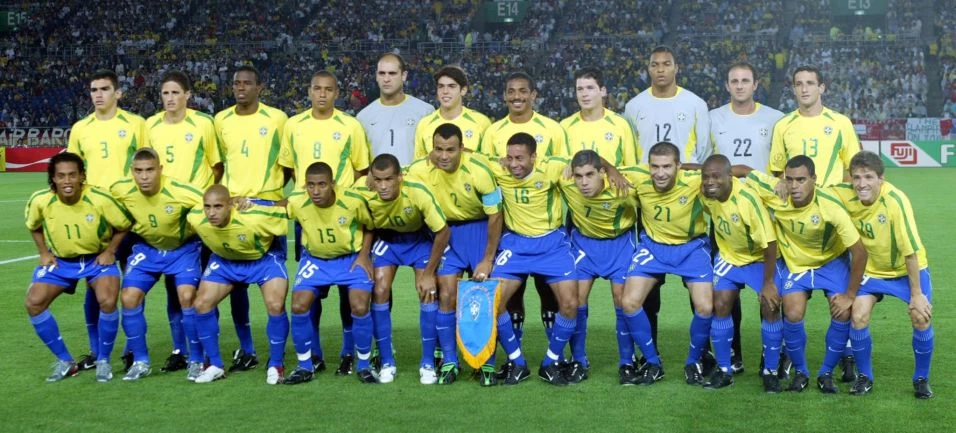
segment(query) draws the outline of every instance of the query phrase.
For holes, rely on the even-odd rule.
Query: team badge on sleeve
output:
[[[457,320],[457,343],[467,364],[476,369],[480,368],[490,357],[495,352],[497,336],[496,318],[498,314],[497,307],[500,299],[499,280],[490,279],[482,282],[463,280],[459,281],[456,316]]]

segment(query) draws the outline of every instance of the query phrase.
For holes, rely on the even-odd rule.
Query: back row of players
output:
[[[232,291],[233,315],[240,341],[232,369],[253,369],[258,363],[249,328],[247,283],[259,283],[266,301],[270,347],[267,383],[303,383],[324,366],[317,326],[320,304],[330,284],[339,284],[345,332],[339,373],[351,374],[354,350],[360,381],[391,382],[397,372],[391,348],[390,293],[397,265],[413,266],[421,304],[422,357],[419,372],[422,383],[452,383],[460,373],[455,346],[455,280],[466,270],[474,279],[501,278],[503,295],[497,333],[510,361],[496,375],[493,356],[478,374],[482,385],[515,384],[531,376],[520,349],[522,329],[504,309],[529,273],[542,276],[556,302],[546,314],[549,345],[538,375],[554,385],[586,380],[589,369],[585,348],[589,293],[595,277],[609,278],[616,310],[621,384],[653,384],[664,375],[656,348],[656,311],[644,312],[643,305],[665,273],[680,275],[689,289],[694,312],[685,381],[717,388],[732,384],[735,325],[729,314],[744,283],[760,292],[765,365],[761,372],[767,392],[780,391],[777,367],[783,345],[797,371],[788,389],[801,392],[808,384],[803,317],[809,290],[825,289],[832,308],[826,355],[816,381],[823,392],[837,392],[832,373],[850,339],[859,367],[851,392],[865,395],[872,386],[868,318],[877,297],[889,293],[908,302],[914,326],[915,396],[931,397],[928,378],[932,339],[929,273],[907,198],[885,181],[879,156],[862,151],[848,118],[822,106],[823,80],[818,69],[801,67],[792,76],[800,108],[787,116],[752,101],[757,84],[754,68],[743,62],[730,67],[726,81],[732,102],[707,114],[704,102],[677,84],[675,55],[665,47],[654,49],[648,67],[653,86],[628,103],[623,117],[605,109],[601,71],[586,68],[576,74],[576,93],[581,111],[558,123],[533,111],[535,81],[523,72],[508,76],[504,97],[510,114],[496,123],[461,104],[469,83],[461,69],[446,66],[435,75],[439,110],[403,93],[405,62],[394,53],[381,56],[376,75],[382,96],[354,118],[334,108],[339,86],[331,72],[316,72],[308,89],[313,109],[291,117],[258,101],[263,85],[254,67],[239,67],[232,83],[237,104],[211,117],[187,108],[190,86],[185,74],[170,71],[161,79],[164,111],[145,121],[119,108],[115,76],[106,71],[92,76],[90,90],[96,111],[73,127],[68,152],[50,161],[50,189],[35,193],[27,207],[27,222],[42,256],[25,303],[38,334],[58,358],[51,381],[75,374],[80,367],[96,368],[98,381],[111,379],[110,355],[118,328],[117,295],[120,274],[113,264],[126,230],[136,234],[123,279],[123,325],[132,359],[124,380],[135,380],[150,373],[142,300],[161,274],[172,275],[170,319],[175,349],[164,369],[187,368],[187,379],[207,383],[226,375],[218,346],[217,303]],[[47,307],[59,293],[72,291],[80,277],[88,277],[87,319],[92,354],[76,363],[67,351]],[[285,233],[289,217],[302,232],[301,261],[293,288],[291,330],[300,366],[286,377],[282,357],[290,326],[286,314]],[[699,360],[710,338],[719,366],[708,378]],[[710,214],[719,251],[712,261],[704,213]],[[200,277],[201,247],[194,232],[213,253]],[[381,367],[370,366],[373,336],[381,356]],[[283,200],[282,188],[294,178],[297,192]],[[232,209],[237,197],[254,198],[255,205]],[[571,223],[565,231],[561,199],[567,204]],[[560,363],[570,341],[572,361]],[[368,173],[367,187],[350,187]],[[840,185],[849,170],[854,184]],[[643,226],[635,247],[634,226]],[[775,177],[750,170],[766,167]],[[573,180],[561,178],[569,164]],[[635,345],[644,355],[636,366]]]

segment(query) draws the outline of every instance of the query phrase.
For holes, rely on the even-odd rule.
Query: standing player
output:
[[[840,360],[849,337],[851,307],[860,285],[867,259],[867,252],[845,208],[839,199],[816,187],[815,165],[807,155],[797,155],[787,162],[783,180],[755,171],[748,174],[748,182],[764,204],[773,212],[775,233],[782,258],[777,260],[776,269],[777,284],[782,296],[784,321],[783,326],[785,348],[796,372],[788,390],[801,393],[809,383],[809,373],[805,354],[806,346],[806,332],[804,321],[809,292],[815,289],[824,289],[830,305],[831,320],[826,336],[826,352],[817,379],[818,388],[825,393],[837,393],[838,389],[833,380],[832,371]],[[788,200],[781,200],[774,192],[777,182],[786,182],[789,195]],[[772,366],[772,358],[767,361]]]
[[[561,199],[559,185],[561,174],[567,166],[567,159],[552,157],[538,162],[536,153],[537,141],[528,133],[517,133],[508,140],[507,156],[502,164],[493,166],[496,179],[502,190],[506,232],[502,237],[491,278],[501,278],[500,314],[497,319],[498,338],[510,361],[505,370],[504,384],[513,385],[530,377],[530,371],[520,349],[521,343],[514,335],[510,317],[505,311],[508,302],[529,274],[536,274],[544,277],[555,293],[559,308],[554,328],[549,338],[548,349],[539,369],[539,378],[554,385],[567,385],[569,381],[559,365],[565,347],[576,329],[577,313],[576,279],[574,259],[563,223]],[[488,363],[494,365],[493,355]]]
[[[727,156],[715,153],[706,159],[701,171],[702,177],[701,188],[702,202],[713,223],[716,241],[719,252],[714,259],[714,316],[710,334],[718,366],[704,386],[708,388],[720,388],[733,384],[731,349],[735,328],[731,315],[732,306],[739,302],[739,290],[748,285],[758,294],[761,308],[761,332],[767,366],[777,366],[783,337],[780,316],[780,298],[774,279],[774,275],[777,247],[770,216],[758,198],[737,179],[731,175],[732,165]],[[777,370],[771,367],[762,372],[765,392],[780,392]]]
[[[439,291],[439,308],[436,319],[438,338],[444,359],[439,371],[438,384],[451,384],[457,379],[459,366],[456,349],[456,322],[457,284],[464,271],[468,271],[474,280],[484,281],[491,272],[503,226],[501,207],[501,192],[496,183],[488,160],[478,153],[464,153],[462,132],[455,124],[445,123],[436,128],[431,156],[417,161],[409,167],[407,177],[420,182],[434,192],[435,199],[445,213],[451,231],[449,246],[437,271],[437,279]],[[493,365],[482,367],[480,383],[483,387],[497,384]]]
[[[334,75],[327,71],[318,71],[312,77],[308,92],[313,108],[289,119],[284,128],[279,165],[293,171],[296,182],[296,190],[303,191],[306,186],[306,170],[313,162],[323,162],[333,168],[333,181],[339,186],[350,187],[356,179],[367,173],[369,162],[369,144],[362,126],[356,119],[334,107],[334,103],[339,93],[338,81]],[[348,290],[347,286],[339,286],[339,310],[343,328],[343,343],[340,355],[341,362],[336,374],[351,374],[354,348]],[[316,366],[318,370],[324,369],[323,352],[318,328],[322,310],[321,298],[313,304],[312,319],[315,326],[312,355],[316,357]],[[295,259],[299,261],[301,250],[301,225],[295,225],[296,236]],[[329,287],[319,289],[318,294],[327,296]]]
[[[456,124],[463,132],[464,140],[463,145],[467,150],[485,153],[489,153],[481,148],[482,136],[491,122],[485,115],[464,106],[462,98],[467,94],[469,86],[466,74],[461,68],[454,66],[445,66],[435,73],[434,78],[436,83],[439,108],[429,115],[421,119],[416,128],[414,141],[415,149],[415,159],[426,157],[430,153],[435,129],[442,124],[447,123]]]
[[[699,360],[709,340],[713,307],[713,288],[710,243],[707,237],[707,226],[700,198],[700,172],[680,171],[680,149],[670,142],[660,142],[649,149],[649,173],[641,167],[635,184],[641,201],[642,228],[637,249],[629,268],[621,303],[632,338],[647,359],[641,378],[637,380],[637,384],[650,385],[663,377],[663,371],[653,340],[647,341],[652,332],[641,305],[659,280],[668,273],[681,276],[690,293],[693,310],[693,317],[690,328],[690,344],[684,368],[686,384],[695,385],[704,384],[702,365]]]
[[[753,96],[759,85],[754,66],[746,62],[739,62],[731,65],[728,71],[725,87],[731,97],[731,102],[709,112],[710,130],[709,137],[715,153],[726,155],[732,165],[749,167],[758,170],[766,170],[769,163],[772,134],[775,123],[783,117],[783,113],[754,101]],[[746,174],[738,171],[741,176]]]
[[[422,354],[419,372],[421,384],[435,384],[437,380],[433,356],[437,345],[436,319],[438,310],[436,272],[441,262],[441,258],[449,242],[450,232],[445,217],[433,194],[422,184],[404,180],[397,158],[390,154],[381,154],[373,160],[370,169],[372,190],[361,189],[366,194],[377,238],[373,248],[374,280],[374,290],[372,302],[372,315],[374,323],[374,333],[381,356],[382,366],[379,372],[379,383],[391,383],[397,371],[391,343],[392,328],[389,308],[392,286],[398,266],[409,266],[414,268],[416,288],[420,302],[420,326],[422,342]]]
[[[208,383],[226,376],[219,348],[219,327],[216,307],[237,283],[256,284],[260,286],[268,316],[266,332],[270,347],[266,383],[274,385],[282,381],[284,370],[283,362],[285,345],[289,332],[289,322],[285,309],[288,280],[284,259],[269,248],[278,237],[286,234],[288,225],[285,211],[271,207],[255,205],[243,212],[232,209],[229,191],[223,185],[212,185],[203,195],[203,212],[193,211],[188,216],[188,222],[213,253],[203,275],[195,301],[197,331],[203,352],[208,359],[208,365],[196,379],[194,383]]]
[[[216,114],[215,126],[224,168],[222,183],[235,197],[247,197],[270,201],[282,199],[282,189],[287,180],[278,162],[281,148],[282,129],[288,117],[282,111],[260,102],[260,94],[264,87],[258,69],[249,65],[243,65],[234,73],[232,87],[236,104]],[[234,352],[232,370],[247,370],[257,367],[258,361],[254,345],[249,317],[249,302],[247,285],[238,281],[230,297],[232,316],[241,348]],[[274,250],[284,260],[287,253],[284,233],[273,245]]]
[[[371,144],[371,158],[387,152],[395,155],[403,167],[411,164],[415,158],[414,142],[416,127],[421,119],[434,112],[434,107],[419,99],[404,93],[404,84],[407,79],[408,73],[404,59],[399,54],[387,53],[378,58],[376,80],[380,93],[380,97],[361,110],[356,117],[362,124]]]
[[[934,396],[929,384],[930,363],[934,346],[934,331],[931,323],[932,311],[932,287],[926,252],[919,235],[910,201],[904,193],[884,179],[884,166],[878,154],[862,150],[852,158],[849,166],[853,185],[841,184],[832,190],[847,208],[868,253],[865,275],[852,308],[852,327],[850,337],[859,374],[851,389],[851,394],[864,395],[871,390],[873,383],[871,352],[872,342],[869,331],[869,320],[874,305],[885,295],[893,296],[906,302],[913,327],[912,345],[916,367],[913,376],[915,398],[926,399]]]
[[[372,242],[371,219],[365,199],[345,187],[336,188],[332,167],[323,162],[314,162],[307,167],[303,174],[306,192],[296,191],[289,198],[287,213],[303,227],[303,251],[293,289],[291,331],[299,365],[285,381],[287,385],[307,382],[313,378],[313,369],[310,339],[315,337],[315,329],[310,317],[311,306],[322,288],[334,284],[347,288],[358,359],[358,379],[366,383],[374,383],[376,379],[369,366],[373,323],[369,310],[372,288],[372,269],[369,254]]]
[[[89,175],[86,183],[107,191],[111,185],[129,174],[130,160],[134,152],[145,144],[145,122],[142,117],[119,108],[118,103],[123,93],[118,87],[118,78],[114,72],[107,70],[98,70],[89,79],[89,90],[94,109],[93,113],[75,123],[71,130],[67,151],[79,155],[82,159]],[[81,370],[92,369],[97,358],[98,335],[97,324],[100,310],[93,290],[87,290],[84,309],[90,349],[90,354],[83,357],[77,362]],[[125,255],[121,247],[119,254],[121,262]]]
[[[507,153],[507,141],[518,132],[528,133],[534,137],[543,156],[565,156],[569,153],[565,131],[557,122],[533,110],[538,93],[535,81],[525,72],[514,72],[507,77],[504,99],[508,109],[508,115],[490,126],[482,138],[481,148],[493,158],[504,158]],[[547,334],[551,332],[558,307],[554,294],[543,278],[535,276],[535,284],[541,303],[541,319]],[[526,282],[523,282],[508,307],[517,338],[521,340],[525,314],[523,301]],[[503,370],[501,378],[507,376]]]
[[[575,95],[581,111],[562,120],[561,125],[567,132],[569,147],[568,156],[582,150],[593,150],[615,167],[635,166],[640,158],[640,150],[636,144],[633,132],[623,117],[605,108],[604,99],[607,95],[601,71],[595,68],[583,68],[575,73]]]
[[[123,328],[128,340],[128,348],[133,352],[133,362],[123,380],[134,381],[151,374],[146,337],[146,321],[144,313],[144,298],[162,274],[173,278],[175,283],[176,305],[182,305],[181,325],[190,345],[188,351],[187,380],[195,380],[201,371],[203,359],[195,326],[195,311],[192,304],[202,271],[200,261],[201,244],[190,228],[182,223],[190,211],[202,202],[202,193],[189,185],[164,176],[158,153],[154,149],[144,148],[134,153],[131,178],[116,182],[111,188],[112,195],[128,209],[135,222],[131,230],[140,238],[133,244],[126,268],[121,298],[123,305]],[[176,353],[184,358],[185,347]]]
[[[191,97],[191,81],[185,73],[180,71],[168,71],[162,76],[160,94],[164,110],[150,117],[146,122],[145,144],[156,150],[163,168],[163,174],[202,191],[222,179],[223,169],[213,118],[205,113],[188,108],[188,102]],[[172,333],[173,353],[168,357],[162,370],[167,372],[187,368],[189,364],[184,354],[188,352],[185,332],[186,320],[192,321],[194,327],[195,313],[190,307],[183,309],[179,302],[180,297],[175,278],[170,274],[164,279],[167,297],[167,313]],[[208,259],[208,250],[201,256]],[[188,313],[194,316],[187,318]]]
[[[97,381],[104,382],[112,379],[110,357],[119,324],[119,313],[116,309],[120,272],[115,263],[115,255],[131,224],[129,215],[109,194],[95,187],[85,184],[85,170],[82,158],[70,151],[53,156],[48,166],[48,188],[33,194],[27,204],[25,212],[26,225],[38,249],[41,264],[36,269],[26,296],[25,305],[37,335],[57,358],[52,374],[46,380],[52,382],[77,374],[78,366],[68,351],[49,306],[62,293],[74,294],[78,280],[85,278],[98,301],[99,317],[97,330],[95,367]]]
[[[610,280],[612,297],[617,319],[616,326],[619,354],[619,375],[621,384],[635,384],[638,378],[637,370],[633,364],[634,346],[625,323],[621,303],[626,273],[635,249],[634,228],[636,221],[637,193],[619,194],[611,189],[605,180],[606,168],[602,159],[594,150],[581,150],[576,153],[570,162],[574,182],[563,181],[560,186],[574,226],[570,230],[572,250],[576,258],[577,289],[576,294],[578,299],[577,324],[571,343],[573,360],[567,375],[569,382],[576,383],[588,378],[589,364],[586,355],[586,343],[588,312],[588,297],[596,277]],[[621,172],[626,176],[633,174],[634,170],[625,169]]]

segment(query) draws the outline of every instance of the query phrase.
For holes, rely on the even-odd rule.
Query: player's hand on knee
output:
[[[367,256],[359,254],[355,261],[352,264],[350,268],[350,272],[354,270],[356,266],[361,267],[365,271],[367,275],[371,278],[373,274],[373,270],[370,258]]]
[[[927,297],[921,293],[911,298],[908,308],[912,317],[926,323],[931,320],[932,312],[932,306],[929,302]]]
[[[435,302],[437,293],[436,276],[425,273],[417,279],[416,284],[419,293],[420,301],[423,303],[428,303]]]
[[[109,266],[114,264],[116,260],[115,253],[107,249],[98,255],[95,261],[98,265],[105,266]]]
[[[493,266],[492,262],[489,258],[478,263],[472,276],[472,280],[480,282],[485,281],[489,276]]]
[[[838,317],[848,316],[850,312],[853,303],[853,299],[843,294],[838,294],[833,296],[830,303],[831,317],[837,318]]]
[[[771,281],[769,282],[765,282],[759,296],[760,297],[760,301],[768,307],[771,312],[779,311],[782,301],[775,283]]]

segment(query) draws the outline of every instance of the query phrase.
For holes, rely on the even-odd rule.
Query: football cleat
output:
[[[817,384],[820,391],[826,394],[835,394],[839,393],[839,389],[834,382],[832,372],[828,372],[817,377]]]
[[[764,389],[765,392],[773,394],[780,393],[782,390],[779,378],[777,374],[764,374],[762,377]]]
[[[46,382],[54,382],[59,381],[65,378],[75,376],[80,371],[78,363],[71,361],[57,360],[53,365],[53,370],[51,375],[47,377]]]
[[[132,352],[128,351],[123,354],[121,358],[123,362],[124,366],[124,372],[128,372],[130,368],[131,368],[134,361],[134,356]]]
[[[809,379],[807,375],[802,372],[798,371],[794,373],[793,378],[790,385],[787,390],[790,392],[803,392],[807,387],[809,383]]]
[[[266,383],[270,385],[274,385],[282,382],[284,374],[284,366],[270,366],[267,371]]]
[[[378,374],[378,383],[392,383],[397,373],[397,369],[395,366],[388,364],[383,365]]]
[[[97,360],[95,364],[96,364],[96,382],[107,382],[112,380],[113,376],[112,369],[110,365],[108,360]]]
[[[313,355],[312,357],[313,369],[313,373],[321,372],[326,370],[327,368],[325,361],[321,358],[317,356]]]
[[[187,381],[194,382],[199,376],[203,370],[203,364],[200,362],[190,362],[187,367],[187,371],[186,378]]]
[[[702,384],[705,378],[712,374],[714,370],[718,369],[718,365],[715,357],[713,353],[709,351],[705,351],[702,355],[698,363],[701,375],[701,379],[700,383]]]
[[[508,376],[502,381],[503,385],[515,385],[521,382],[527,380],[531,376],[531,372],[527,365],[519,365],[514,363],[508,372]]]
[[[164,365],[161,369],[162,372],[172,372],[182,370],[188,368],[188,364],[186,356],[180,353],[172,353],[166,360]]]
[[[515,365],[513,361],[509,361],[504,364],[502,364],[501,368],[496,372],[497,379],[503,381],[508,377],[510,371]]]
[[[483,365],[480,370],[476,370],[479,374],[478,379],[480,386],[484,387],[488,387],[497,385],[499,378],[492,365]]]
[[[373,348],[372,353],[370,360],[370,364],[377,370],[381,370],[382,366],[382,360],[378,348]]]
[[[439,371],[437,383],[441,385],[448,385],[453,383],[456,381],[459,371],[459,367],[453,363],[447,363],[442,365]]]
[[[660,380],[664,377],[664,372],[661,366],[654,364],[646,363],[637,382],[638,385],[645,385],[643,386],[651,385]]]
[[[356,376],[361,383],[378,383],[379,379],[374,372],[370,369],[362,369],[364,370],[359,370]]]
[[[341,357],[339,365],[335,372],[335,375],[342,376],[350,375],[353,373],[354,355],[349,354]]]
[[[733,374],[718,368],[713,373],[707,381],[703,385],[704,388],[711,389],[718,389],[733,385],[734,381]]]
[[[76,363],[78,371],[90,370],[95,369],[96,365],[95,363],[96,359],[96,354],[90,353],[81,357]]]
[[[433,354],[433,365],[437,366],[441,366],[444,364],[443,359],[443,353],[441,348],[436,348]]]
[[[433,366],[424,366],[420,368],[420,383],[426,385],[431,385],[436,384],[438,380],[436,372]]]
[[[685,382],[689,385],[701,385],[705,382],[704,378],[702,366],[700,362],[685,365]]]
[[[538,374],[539,378],[550,384],[558,386],[565,386],[569,384],[559,364],[555,363],[540,367]]]
[[[785,380],[789,378],[791,373],[792,366],[793,364],[789,357],[785,353],[781,353],[778,365],[777,373],[777,377],[781,380]]]
[[[733,375],[743,374],[745,370],[742,357],[734,353],[731,358],[731,370]]]
[[[873,381],[864,374],[858,374],[856,380],[853,384],[850,390],[850,394],[860,396],[864,395],[870,392],[873,385]]]
[[[306,368],[297,367],[291,374],[282,381],[283,384],[290,385],[294,385],[299,384],[306,383],[312,380],[314,376],[314,372]],[[274,368],[270,368],[271,371]]]
[[[840,358],[840,363],[842,370],[841,381],[847,383],[855,381],[857,374],[855,366],[855,360],[853,356],[845,356]]]
[[[567,380],[570,384],[576,384],[581,382],[589,377],[589,367],[584,365],[580,362],[574,361],[567,366],[565,372],[565,376]]]
[[[640,377],[637,370],[634,366],[629,364],[626,364],[619,367],[619,383],[622,385],[637,385],[639,381]]]
[[[223,379],[226,377],[226,371],[222,368],[212,365],[210,365],[204,369],[200,375],[193,381],[196,383],[210,383],[216,380]]]
[[[259,363],[256,353],[248,354],[241,349],[237,349],[233,355],[233,362],[228,371],[230,372],[239,371],[247,371],[256,368],[259,364]]]
[[[136,361],[138,362],[134,362],[123,378],[124,381],[135,381],[147,376],[151,374],[152,370],[149,364],[141,361]]]
[[[914,392],[914,396],[918,399],[928,399],[933,398],[934,394],[928,382],[928,379],[920,377],[913,382]]]

